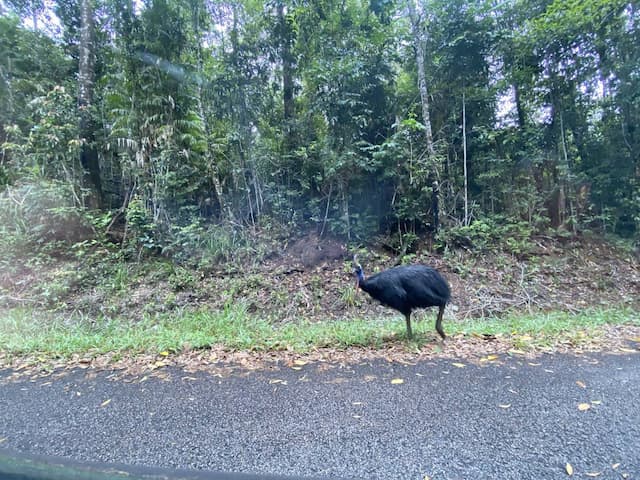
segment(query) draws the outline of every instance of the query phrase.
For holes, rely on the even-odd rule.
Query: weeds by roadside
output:
[[[219,312],[199,311],[168,315],[148,315],[136,322],[123,318],[105,318],[91,319],[79,315],[73,316],[37,313],[33,311],[14,309],[0,314],[0,349],[6,357],[41,355],[48,357],[69,357],[73,355],[95,355],[117,352],[128,355],[168,352],[175,353],[217,347],[232,351],[284,351],[304,353],[317,349],[362,347],[374,350],[393,344],[403,345],[407,350],[422,348],[427,345],[437,345],[432,319],[428,314],[418,323],[416,340],[409,341],[405,339],[404,323],[397,318],[367,320],[363,319],[315,322],[302,321],[277,325],[248,313],[244,304],[236,304]],[[622,326],[640,327],[640,315],[631,309],[612,309],[608,310],[591,310],[576,314],[560,312],[510,316],[499,319],[473,319],[460,322],[446,322],[446,331],[451,339],[480,338],[490,342],[496,339],[510,344],[512,348],[525,351],[548,350],[560,345],[570,345],[577,348],[587,345],[607,344],[606,329],[610,326]]]

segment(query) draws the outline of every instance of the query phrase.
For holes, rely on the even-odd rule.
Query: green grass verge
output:
[[[533,314],[510,315],[503,318],[475,319],[452,325],[454,331],[468,335],[492,335],[508,337],[515,348],[527,349],[541,347],[551,347],[556,344],[571,344],[575,346],[587,344],[598,340],[604,332],[604,327],[612,325],[627,325],[640,326],[640,314],[635,310],[628,308],[613,308],[611,309],[591,309],[575,314],[564,312],[552,312]]]
[[[204,348],[218,343],[230,349],[247,350],[290,350],[304,352],[313,348],[329,346],[334,347],[365,346],[377,348],[390,341],[404,341],[405,328],[403,319],[337,321],[313,323],[304,322],[275,325],[248,314],[241,305],[221,312],[186,312],[180,315],[146,317],[138,321],[122,319],[97,319],[92,321],[84,317],[66,318],[59,315],[20,310],[14,310],[0,314],[0,350],[9,355],[42,354],[65,357],[75,354],[117,352],[138,353],[183,350],[187,345],[191,348]],[[576,315],[565,313],[549,313],[534,315],[513,315],[498,319],[475,319],[462,322],[445,322],[445,329],[449,335],[495,335],[512,337],[515,347],[542,346],[556,342],[563,338],[574,341],[587,340],[597,336],[604,325],[621,324],[640,325],[640,317],[637,312],[627,309],[588,310]],[[414,322],[417,338],[412,343],[416,346],[434,341],[433,317],[428,314],[422,322]]]

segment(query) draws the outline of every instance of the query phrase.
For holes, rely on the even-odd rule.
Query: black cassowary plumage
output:
[[[419,265],[396,266],[365,279],[362,268],[354,256],[354,273],[356,277],[356,285],[381,303],[402,313],[405,317],[408,337],[412,338],[412,334],[410,318],[412,310],[418,308],[439,307],[435,328],[442,338],[446,337],[442,327],[442,319],[445,307],[451,296],[448,283],[439,272],[429,266]]]

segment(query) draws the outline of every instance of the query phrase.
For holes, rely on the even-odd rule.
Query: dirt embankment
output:
[[[640,307],[640,262],[634,254],[601,241],[585,240],[564,244],[549,238],[539,238],[531,253],[524,257],[501,253],[471,254],[461,250],[443,255],[423,251],[410,259],[410,263],[422,263],[440,270],[451,284],[453,296],[446,314],[451,320],[486,316],[499,316],[513,311],[524,312],[555,310],[575,312],[590,308],[619,306]],[[322,242],[312,237],[297,241],[280,255],[230,281],[228,275],[220,274],[204,278],[201,285],[204,296],[196,300],[208,305],[219,306],[231,301],[245,301],[250,311],[267,316],[281,322],[302,318],[323,320],[394,314],[362,293],[355,294],[353,278],[351,274],[351,255],[344,245],[330,241]],[[379,251],[369,251],[358,254],[367,275],[394,265],[398,259]],[[235,285],[237,289],[230,291],[229,285]]]
[[[285,245],[268,259],[249,266],[223,266],[207,271],[191,270],[185,267],[160,269],[150,265],[134,264],[120,266],[118,270],[95,269],[89,274],[81,263],[68,261],[46,266],[17,268],[0,276],[0,303],[5,307],[25,306],[82,312],[89,315],[127,315],[130,319],[145,313],[168,312],[177,309],[218,308],[241,303],[252,313],[279,323],[300,319],[319,320],[395,315],[392,311],[378,304],[363,293],[355,294],[350,258],[352,253],[339,241],[307,236]],[[640,309],[640,263],[638,257],[631,252],[600,241],[583,239],[564,244],[550,238],[539,238],[529,255],[519,256],[502,253],[471,254],[460,249],[443,255],[422,251],[408,259],[411,263],[423,263],[440,270],[451,284],[453,296],[446,315],[450,321],[471,317],[498,316],[514,311],[525,312],[556,310],[576,312],[591,307],[627,306]],[[371,250],[357,252],[366,274],[372,274],[396,263],[398,259],[381,251]]]

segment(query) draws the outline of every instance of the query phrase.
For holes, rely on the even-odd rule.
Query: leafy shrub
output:
[[[531,225],[527,222],[510,222],[498,216],[476,220],[468,226],[458,226],[445,230],[440,231],[437,237],[437,248],[463,248],[478,251],[491,251],[499,249],[505,250],[516,255],[528,254],[533,246],[530,240],[533,233]]]
[[[158,233],[158,227],[146,207],[144,201],[136,195],[129,203],[126,210],[127,234],[126,234],[124,246],[126,250],[130,250],[134,252],[139,256],[144,253],[157,253],[162,250],[163,242],[162,236]]]
[[[95,233],[85,211],[76,206],[73,189],[67,184],[55,181],[34,180],[7,187],[0,195],[0,249],[7,255],[23,255],[40,251],[61,253],[63,249],[93,237]]]
[[[259,261],[275,249],[277,241],[273,231],[265,231],[226,223],[208,224],[196,219],[184,226],[174,225],[166,237],[162,250],[163,254],[179,262],[199,268],[209,268],[218,263],[240,262],[248,260]]]

